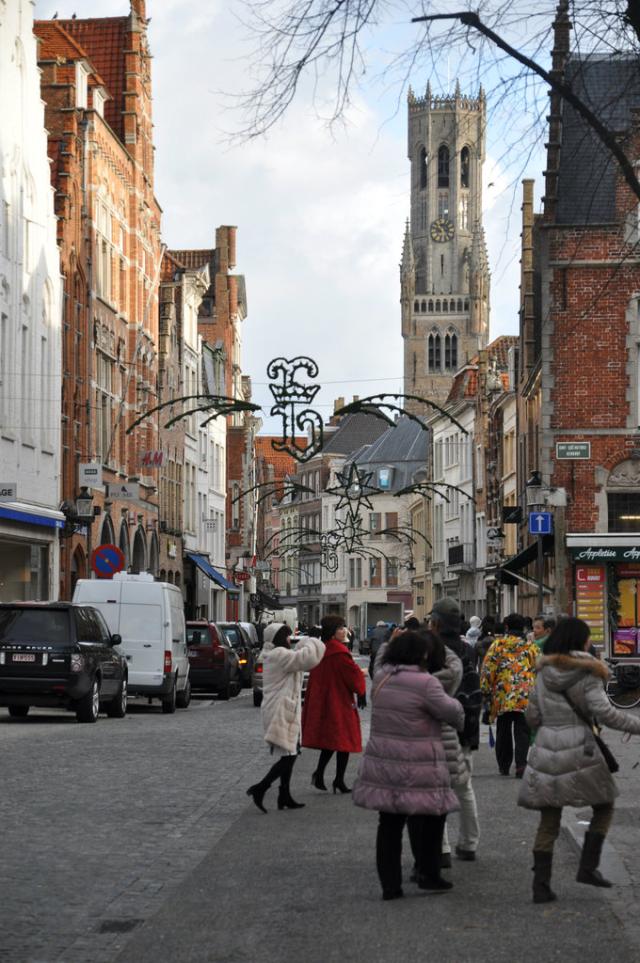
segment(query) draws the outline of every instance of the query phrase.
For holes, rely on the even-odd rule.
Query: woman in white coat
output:
[[[278,810],[302,808],[305,804],[296,803],[292,798],[289,789],[292,770],[299,750],[301,725],[301,694],[303,674],[318,665],[324,655],[325,645],[319,639],[305,637],[300,639],[292,650],[290,645],[291,629],[286,624],[273,622],[264,629],[262,654],[263,666],[263,691],[262,714],[265,740],[270,747],[271,754],[278,759],[263,779],[248,789],[247,793],[262,812],[268,812],[263,804],[264,796],[273,782],[280,778]]]

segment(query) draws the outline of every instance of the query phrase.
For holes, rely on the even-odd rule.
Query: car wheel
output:
[[[189,706],[191,699],[191,684],[188,678],[185,688],[181,692],[177,693],[176,702],[178,708],[185,709]]]
[[[258,690],[254,690],[253,695],[253,703],[255,707],[260,707],[262,703],[263,699],[263,693]]]
[[[228,678],[225,684],[218,692],[218,699],[225,701],[228,701],[231,695],[231,685]]]
[[[27,705],[8,705],[8,711],[10,716],[16,718],[22,718],[27,716],[30,707]]]
[[[127,710],[127,699],[128,689],[126,675],[122,681],[118,692],[112,701],[107,705],[106,710],[108,716],[112,718],[125,718]]]
[[[79,723],[95,723],[99,717],[100,705],[100,691],[98,679],[94,678],[91,683],[91,687],[88,693],[77,702],[76,709],[76,718]]]
[[[170,693],[162,699],[162,712],[165,714],[175,714],[177,702],[176,681],[174,676]]]

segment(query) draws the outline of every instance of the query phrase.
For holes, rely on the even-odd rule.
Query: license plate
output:
[[[13,654],[12,659],[13,662],[35,662],[36,658],[35,654]]]

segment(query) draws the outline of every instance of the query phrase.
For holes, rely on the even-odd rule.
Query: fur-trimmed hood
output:
[[[564,691],[577,683],[585,672],[593,675],[605,682],[609,677],[609,670],[606,664],[590,654],[582,651],[572,651],[571,653],[565,654],[542,655],[537,661],[537,671],[543,675],[545,684],[551,691]]]

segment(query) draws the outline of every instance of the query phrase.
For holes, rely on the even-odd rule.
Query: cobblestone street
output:
[[[261,742],[260,716],[247,692],[228,703],[197,698],[188,710],[164,717],[158,708],[132,705],[125,721],[101,719],[96,726],[78,726],[72,716],[41,711],[18,722],[0,716],[0,747],[2,771],[1,960],[16,963],[152,963],[195,961],[391,961],[427,957],[448,963],[551,960],[631,963],[640,957],[640,932],[629,911],[637,902],[638,847],[640,828],[632,802],[640,784],[638,740],[625,745],[612,732],[608,738],[621,762],[621,796],[604,863],[617,886],[607,893],[575,884],[576,851],[572,833],[581,838],[583,814],[568,811],[566,830],[558,844],[553,876],[559,902],[541,907],[530,903],[530,850],[536,816],[516,808],[517,781],[500,779],[486,741],[478,754],[475,779],[483,832],[477,863],[453,863],[454,892],[443,897],[426,896],[407,883],[405,901],[381,903],[374,863],[375,815],[353,808],[349,798],[320,793],[308,786],[316,755],[305,751],[293,774],[294,796],[307,804],[305,810],[277,812],[273,790],[266,797],[267,817],[248,804],[244,790],[269,764]],[[346,781],[353,781],[356,760],[351,760]],[[370,710],[361,713],[366,729]]]

